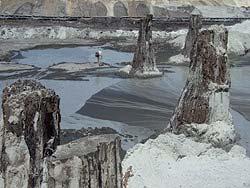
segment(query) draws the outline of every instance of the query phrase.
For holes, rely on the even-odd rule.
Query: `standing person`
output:
[[[102,56],[102,50],[101,52],[100,50],[96,52],[95,57],[97,58],[97,62],[99,65],[100,67],[102,65],[100,61],[100,60]]]

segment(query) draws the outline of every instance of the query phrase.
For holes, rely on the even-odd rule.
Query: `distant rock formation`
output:
[[[207,129],[207,125],[219,129],[225,123],[229,125],[224,127],[228,128],[229,135],[223,135],[227,137],[224,144],[228,144],[234,141],[234,135],[231,115],[229,111],[229,100],[230,78],[230,73],[227,54],[228,31],[222,26],[211,26],[209,29],[198,32],[191,53],[191,60],[189,74],[186,84],[184,88],[173,116],[170,121],[169,128],[173,132],[178,134],[183,133],[189,136],[200,136],[206,134]],[[217,123],[222,122],[224,123]]]
[[[200,8],[205,16],[214,17],[233,17],[244,16],[244,10],[247,10],[247,8],[243,9],[243,6],[247,7],[250,6],[250,2],[247,0],[229,0],[225,1],[217,0],[159,0],[156,1],[150,0],[120,0],[106,1],[84,0],[79,0],[75,1],[71,0],[64,1],[60,0],[13,0],[0,0],[0,10],[1,14],[5,13],[10,14],[38,15],[47,16],[119,16],[145,16],[150,13],[156,16],[183,17],[188,16],[192,10],[194,6]]]
[[[121,161],[120,154],[121,146],[120,139],[115,135],[104,135],[89,137],[75,141],[66,145],[60,145],[60,111],[59,107],[60,99],[58,95],[52,90],[47,89],[38,82],[30,80],[20,80],[5,88],[3,94],[3,123],[0,130],[0,187],[8,188],[9,187],[35,188],[42,187],[55,187],[62,186],[75,188],[86,187],[94,188],[97,187],[121,187]]]
[[[138,70],[142,70],[149,67],[150,68],[156,67],[155,66],[155,57],[154,50],[152,44],[152,32],[151,28],[153,16],[148,14],[146,18],[141,20],[141,24],[140,26],[138,39],[137,44],[136,52],[135,52],[133,61],[132,65],[133,69]]]
[[[202,27],[202,17],[201,13],[198,9],[194,9],[191,14],[189,21],[189,27],[187,35],[185,40],[185,44],[182,53],[179,54],[171,57],[169,59],[169,63],[172,64],[186,64],[190,63],[190,54],[193,47],[194,43],[196,40],[199,32]]]
[[[119,73],[128,74],[128,72],[131,77],[146,78],[160,76],[162,76],[162,73],[157,69],[156,65],[156,61],[155,54],[152,42],[152,31],[151,29],[153,16],[151,15],[147,15],[146,18],[141,19],[141,22],[137,44],[136,52],[135,52],[132,64],[132,66],[129,65],[119,71],[121,72]]]
[[[191,13],[189,24],[189,28],[188,33],[186,37],[185,44],[183,51],[183,55],[188,58],[190,58],[190,54],[195,41],[198,35],[199,31],[202,27],[202,16],[200,12],[196,9]]]

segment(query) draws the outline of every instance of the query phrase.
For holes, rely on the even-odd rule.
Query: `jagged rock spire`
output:
[[[183,50],[183,54],[185,57],[190,58],[190,55],[192,47],[193,46],[197,36],[198,36],[199,31],[202,27],[202,16],[198,9],[194,9],[194,10],[191,14],[189,24],[189,29],[186,38],[185,45]]]
[[[176,133],[182,133],[185,128],[185,124],[195,123],[200,124],[206,123],[208,124],[217,121],[224,121],[228,122],[231,121],[231,116],[229,110],[229,99],[230,77],[227,53],[228,31],[222,26],[211,26],[209,29],[201,31],[198,33],[191,52],[191,60],[188,79],[180,97],[178,105],[175,110],[173,117],[170,121],[169,128]]]

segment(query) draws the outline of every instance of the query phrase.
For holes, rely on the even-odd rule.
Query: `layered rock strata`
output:
[[[192,10],[194,6],[198,7],[203,11],[205,15],[208,14],[208,16],[216,17],[220,16],[227,17],[232,17],[231,14],[235,17],[244,15],[244,10],[248,9],[241,6],[250,6],[250,2],[246,0],[229,0],[225,1],[215,0],[169,0],[170,1],[162,0],[158,0],[154,1],[150,0],[101,0],[103,1],[96,0],[80,0],[76,1],[70,0],[53,0],[55,1],[47,0],[0,0],[0,10],[1,14],[35,15],[50,16],[115,16],[119,17],[124,16],[144,16],[149,13],[153,14],[154,16],[175,17],[187,17]]]

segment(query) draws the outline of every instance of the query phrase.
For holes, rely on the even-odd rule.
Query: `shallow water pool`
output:
[[[18,63],[27,64],[33,65],[37,67],[45,68],[51,65],[63,62],[72,62],[79,63],[92,62],[96,62],[95,52],[99,51],[100,49],[102,52],[102,57],[101,61],[105,63],[108,63],[114,65],[121,62],[122,61],[127,62],[131,61],[133,57],[133,53],[129,53],[114,51],[116,50],[107,49],[103,46],[80,46],[76,47],[67,47],[55,48],[37,49],[25,50],[15,54],[16,56],[12,60]]]

